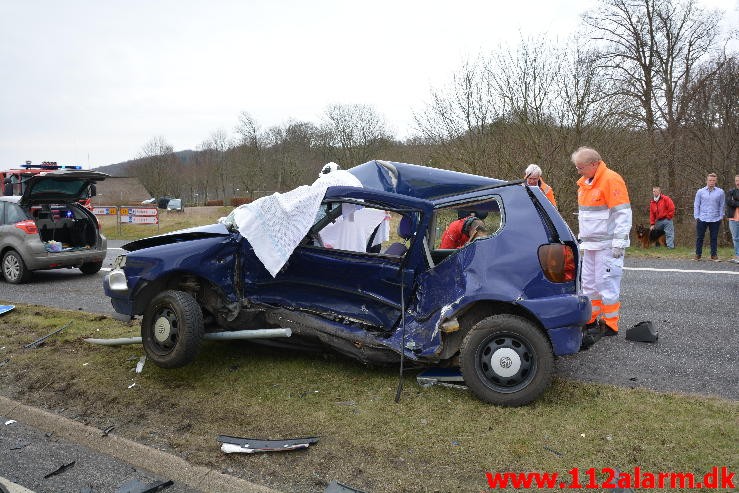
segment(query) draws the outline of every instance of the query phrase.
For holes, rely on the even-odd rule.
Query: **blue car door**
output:
[[[318,218],[340,206],[345,217],[347,209],[385,211],[394,218],[394,225],[403,220],[405,240],[392,234],[388,243],[397,240],[397,244],[387,251],[373,252],[370,240],[365,247],[348,249],[322,244],[320,231],[312,231],[314,242],[309,238],[294,251],[287,263],[273,279],[264,269],[245,271],[245,295],[249,300],[295,310],[305,311],[373,331],[391,331],[401,316],[402,292],[407,303],[412,291],[415,277],[418,271],[426,268],[422,230],[427,226],[433,206],[430,202],[394,194],[357,188],[336,187],[329,189],[324,200],[324,210]],[[358,244],[364,245],[364,238]]]

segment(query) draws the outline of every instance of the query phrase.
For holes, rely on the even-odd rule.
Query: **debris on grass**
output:
[[[4,314],[14,309],[16,307],[13,305],[0,305],[0,315]]]
[[[146,356],[144,355],[145,356],[141,356],[136,366],[135,371],[139,375],[142,371],[146,360]]]
[[[32,342],[28,344],[23,346],[24,349],[38,348],[40,346],[50,337],[60,332],[69,326],[72,322],[71,321],[66,324],[58,329]]]
[[[244,453],[275,452],[290,451],[308,448],[310,445],[318,442],[318,437],[310,437],[279,440],[267,440],[219,435],[217,439],[221,444],[221,450],[225,453]]]
[[[11,420],[7,420],[4,424],[7,426],[8,425],[15,424],[16,422],[16,420],[9,419]]]
[[[427,388],[435,385],[438,386],[463,390],[468,389],[464,384],[464,380],[459,368],[428,368],[417,375],[416,379],[418,384],[422,387]]]

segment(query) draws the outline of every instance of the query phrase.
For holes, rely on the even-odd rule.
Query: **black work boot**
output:
[[[582,330],[583,332],[583,336],[580,348],[580,351],[587,350],[599,340],[603,336],[604,332],[603,325],[599,319],[598,321],[593,322],[585,325]]]
[[[603,336],[606,337],[616,336],[618,335],[618,331],[613,329],[604,322],[602,322],[603,326]]]

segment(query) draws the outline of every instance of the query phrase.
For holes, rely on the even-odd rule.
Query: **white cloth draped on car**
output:
[[[352,174],[343,170],[337,170],[330,173],[322,175],[310,186],[304,185],[285,193],[276,193],[241,206],[234,210],[234,222],[242,236],[246,238],[252,246],[256,255],[274,278],[314,223],[327,188],[333,186],[345,186],[362,187],[361,182]]]

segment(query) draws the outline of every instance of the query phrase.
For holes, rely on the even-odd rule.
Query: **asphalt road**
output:
[[[719,396],[739,400],[739,265],[730,262],[648,259],[626,257],[626,269],[622,283],[621,333],[619,337],[603,339],[588,351],[557,360],[557,373],[561,377],[631,387]],[[84,276],[76,269],[36,272],[31,282],[23,285],[11,285],[0,281],[0,301],[29,303],[113,315],[114,311],[102,290],[102,279],[121,250],[122,241],[110,241],[108,254],[101,272],[92,276]],[[625,341],[625,330],[637,323],[650,320],[659,332],[659,341],[653,344]]]

